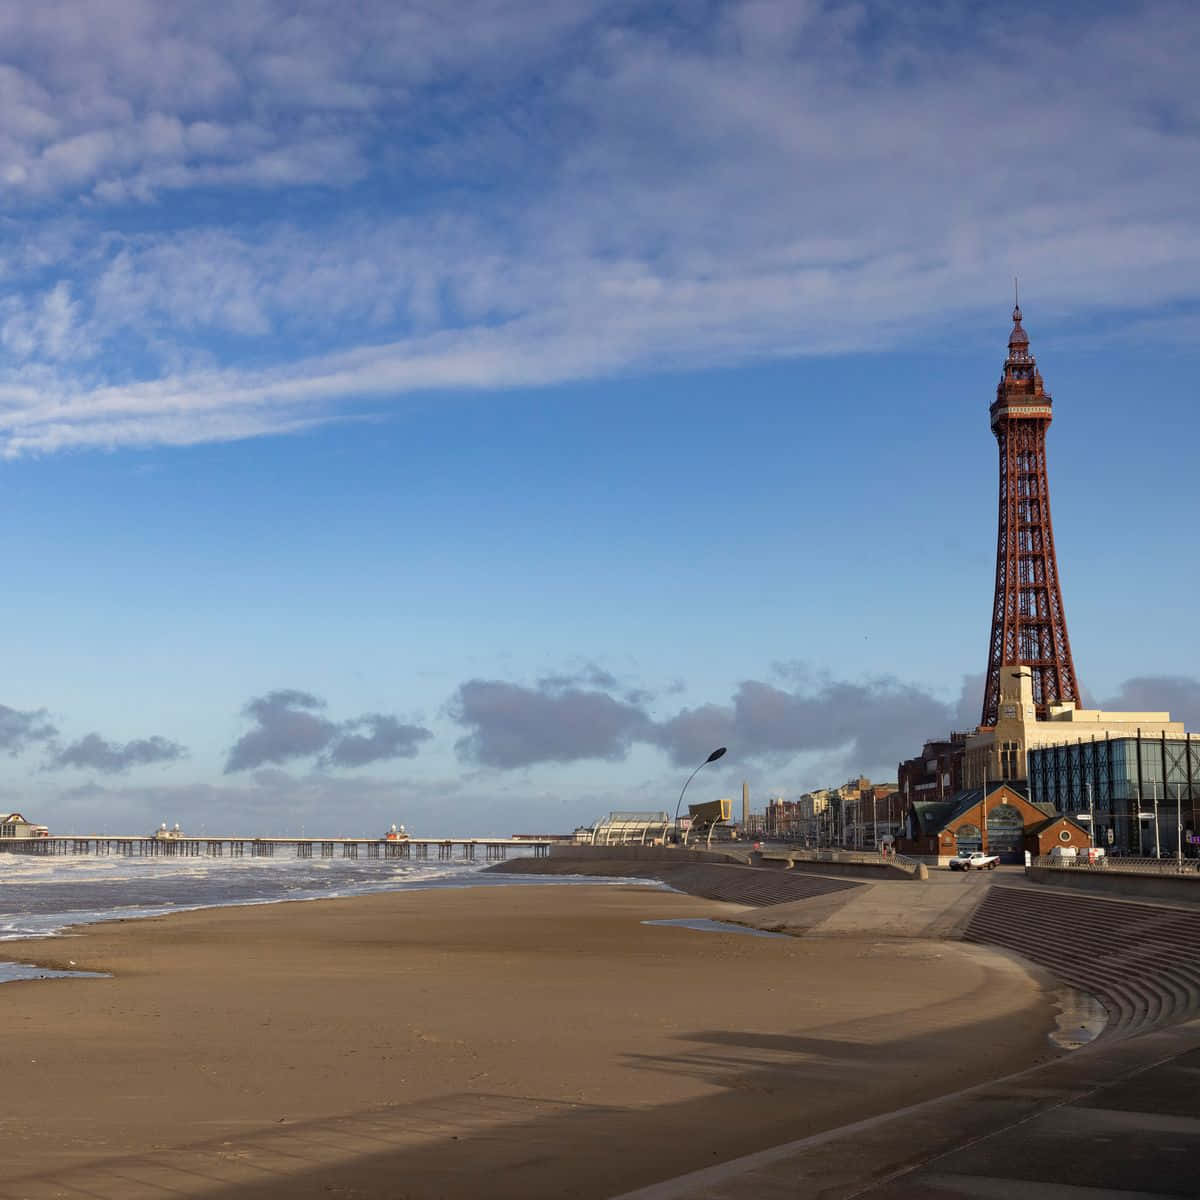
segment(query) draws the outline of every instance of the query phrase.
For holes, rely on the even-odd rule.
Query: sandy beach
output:
[[[524,886],[399,892],[350,899],[200,911],[85,928],[61,940],[9,944],[9,958],[112,973],[112,978],[34,981],[0,986],[6,1148],[0,1164],[0,1197],[178,1197],[603,1197],[1004,1074],[1050,1057],[1051,997],[1017,964],[977,948],[946,943],[758,937],[644,925],[643,920],[727,915],[726,905],[640,887]]]

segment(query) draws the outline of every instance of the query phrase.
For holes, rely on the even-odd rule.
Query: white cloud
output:
[[[27,359],[36,355],[44,359],[57,360],[81,353],[84,348],[75,340],[75,325],[79,307],[71,298],[71,284],[61,280],[45,294],[33,298],[29,308],[11,298],[0,302],[0,344],[16,359]]]
[[[1189,5],[1158,4],[1152,20],[1129,10],[1027,15],[1013,56],[1011,23],[973,11],[880,6],[868,27],[860,5],[753,2],[716,5],[704,21],[654,5],[478,0],[449,14],[435,8],[215,4],[200,10],[142,3],[41,4],[37,12],[0,0],[0,33],[13,50],[0,78],[0,204],[9,206],[0,256],[0,331],[15,365],[0,371],[0,437],[6,454],[91,446],[175,444],[280,433],[377,409],[428,387],[504,388],[624,372],[889,347],[998,312],[1011,274],[1022,274],[1035,338],[1038,314],[1128,309],[1155,325],[1164,306],[1196,303],[1200,240],[1190,208],[1200,182],[1189,49],[1200,49],[1200,15]],[[41,219],[27,205],[44,197],[70,214]],[[240,197],[235,220],[211,196]]]

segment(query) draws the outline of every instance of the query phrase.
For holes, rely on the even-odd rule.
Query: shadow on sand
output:
[[[674,1036],[661,1055],[628,1059],[638,1069],[672,1074],[694,1082],[704,1094],[659,1106],[644,1105],[635,1094],[621,1107],[475,1092],[306,1123],[286,1120],[236,1136],[128,1157],[94,1161],[0,1182],[0,1197],[83,1196],[103,1200],[206,1196],[242,1200],[291,1197],[477,1198],[606,1197],[761,1149],[938,1096],[1026,1064],[1005,1060],[1004,1047],[1013,1035],[1013,1016],[952,1029],[869,1041],[844,1036],[856,1027],[831,1023],[828,1037],[776,1035],[725,1029],[700,1030]],[[561,1063],[565,1080],[571,1078],[570,1058]]]

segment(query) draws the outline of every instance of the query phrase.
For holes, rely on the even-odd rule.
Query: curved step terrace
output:
[[[1200,1013],[1200,911],[1112,898],[1098,898],[1029,886],[995,883],[989,890],[967,923],[962,939],[1008,949],[1054,973],[1066,983],[1097,996],[1110,1015],[1107,1037],[1127,1037],[1155,1026],[1173,1024]]]

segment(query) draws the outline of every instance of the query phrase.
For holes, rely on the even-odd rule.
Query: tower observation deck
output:
[[[1030,350],[1019,304],[1013,310],[1014,323],[996,399],[990,409],[991,425],[999,446],[999,505],[995,593],[981,726],[994,726],[999,716],[1001,667],[1014,663],[1030,667],[1037,717],[1046,718],[1050,705],[1066,703],[1079,707],[1079,692],[1070,649],[1053,539],[1046,465],[1045,438],[1052,416],[1052,402]]]

